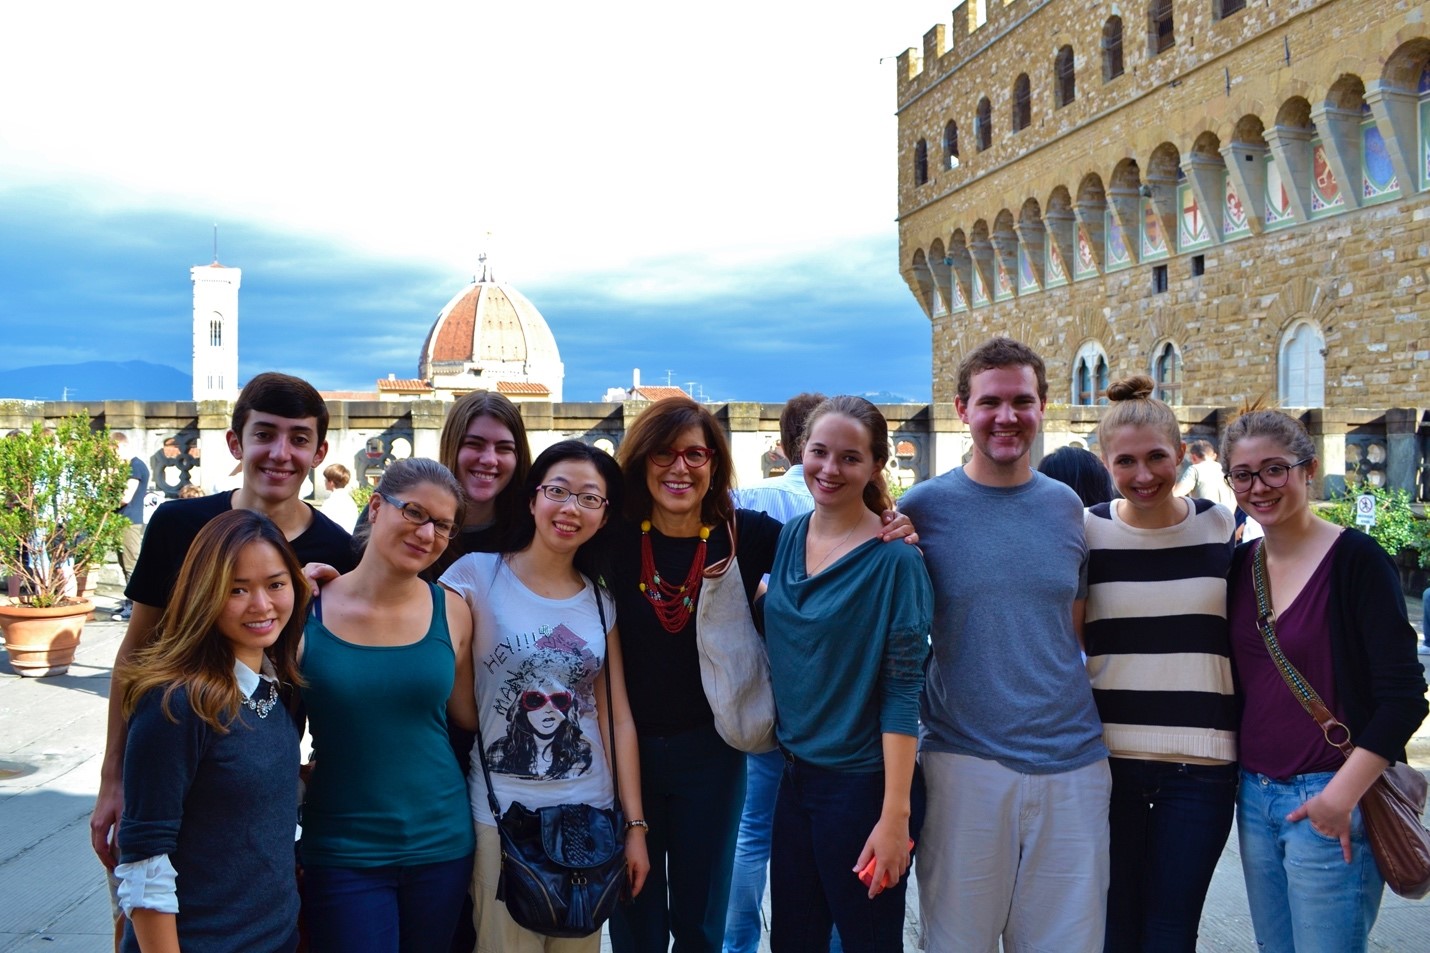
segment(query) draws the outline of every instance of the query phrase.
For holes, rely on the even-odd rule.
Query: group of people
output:
[[[1030,468],[1048,389],[1042,362],[1027,346],[998,337],[967,356],[959,372],[956,406],[974,445],[966,465],[909,489],[895,512],[883,477],[890,447],[885,419],[863,398],[802,395],[785,406],[780,439],[796,463],[784,474],[737,491],[728,441],[713,414],[689,398],[660,400],[635,419],[614,457],[577,440],[558,441],[533,459],[519,412],[505,397],[480,391],[454,403],[441,432],[439,461],[408,459],[388,467],[358,521],[358,544],[298,494],[326,453],[327,407],[306,382],[274,372],[253,378],[236,402],[228,443],[244,474],[239,490],[161,505],[152,518],[126,590],[133,609],[116,664],[109,737],[91,836],[114,881],[123,949],[378,951],[595,951],[600,938],[546,938],[517,923],[497,896],[502,854],[492,805],[621,804],[631,902],[616,909],[608,931],[617,953],[754,948],[768,858],[774,950],[902,950],[907,873],[915,863],[927,950],[1192,950],[1208,881],[1237,805],[1257,938],[1266,950],[1363,949],[1382,891],[1354,804],[1423,718],[1425,686],[1393,568],[1372,544],[1318,520],[1305,504],[1317,463],[1299,423],[1273,410],[1247,414],[1228,430],[1223,455],[1236,501],[1265,527],[1265,539],[1233,551],[1231,511],[1172,493],[1183,453],[1175,416],[1138,378],[1115,386],[1098,442],[1119,499],[1088,508],[1070,488]],[[779,749],[748,756],[723,740],[700,676],[701,593],[731,572],[768,651]],[[1350,729],[1358,749],[1345,761],[1296,705],[1261,642],[1249,567],[1255,559],[1269,580],[1282,647]],[[314,745],[299,788],[299,738],[306,723]],[[301,805],[301,915],[292,844]]]

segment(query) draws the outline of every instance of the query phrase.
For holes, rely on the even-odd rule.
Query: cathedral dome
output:
[[[554,336],[540,312],[524,295],[508,284],[495,281],[484,263],[482,276],[452,298],[440,312],[425,341],[419,360],[419,375],[439,391],[498,390],[558,402],[562,399],[563,366]],[[502,384],[544,385],[547,395],[531,394],[532,388],[498,387]]]

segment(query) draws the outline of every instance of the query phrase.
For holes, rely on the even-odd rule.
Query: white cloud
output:
[[[635,298],[686,299],[724,291],[727,268],[824,250],[893,232],[895,182],[894,67],[890,58],[948,15],[943,3],[846,4],[736,0],[715,6],[643,1],[597,5],[560,0],[546,3],[254,3],[31,4],[0,14],[0,84],[13,92],[0,100],[0,184],[63,183],[108,210],[172,208],[321,237],[359,252],[470,271],[480,250],[491,246],[504,274],[519,285],[650,269],[612,292]],[[666,268],[670,258],[708,259],[709,267]]]

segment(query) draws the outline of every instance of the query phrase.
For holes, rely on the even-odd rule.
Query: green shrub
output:
[[[1430,534],[1424,521],[1417,518],[1412,510],[1410,496],[1405,490],[1377,487],[1357,487],[1348,490],[1346,494],[1334,500],[1318,512],[1335,524],[1350,527],[1356,526],[1356,497],[1368,492],[1376,498],[1376,524],[1370,527],[1361,527],[1394,558],[1405,548],[1418,550],[1421,567],[1430,566]]]

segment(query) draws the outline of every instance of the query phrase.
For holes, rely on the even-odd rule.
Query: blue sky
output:
[[[189,370],[192,266],[211,260],[211,224],[220,223],[220,260],[240,268],[240,376],[275,368],[303,375],[324,389],[370,390],[380,375],[415,376],[419,346],[439,309],[471,279],[481,252],[547,316],[566,366],[565,399],[593,400],[641,367],[644,382],[697,381],[710,398],[777,401],[797,390],[887,391],[924,401],[930,396],[930,327],[896,270],[894,80],[891,58],[947,13],[942,3],[899,3],[883,14],[857,7],[860,22],[834,15],[829,4],[731,2],[717,11],[637,1],[601,10],[563,1],[517,11],[470,4],[416,3],[397,21],[335,4],[254,4],[241,18],[201,5],[156,3],[138,14],[97,6],[84,37],[65,27],[63,5],[0,16],[0,83],[34,93],[0,101],[0,369],[95,360],[145,360]],[[55,56],[72,65],[55,75]]]

